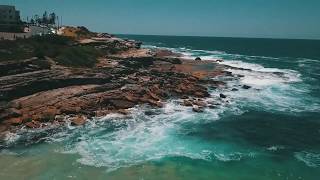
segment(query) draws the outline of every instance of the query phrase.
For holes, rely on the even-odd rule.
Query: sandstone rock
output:
[[[123,109],[119,109],[117,112],[120,114],[124,115],[128,115],[129,113],[127,110]]]
[[[183,95],[182,94],[181,99],[189,99],[189,96],[185,95]]]
[[[83,116],[78,116],[71,119],[71,125],[76,126],[80,126],[85,124],[86,122],[86,118]]]
[[[99,111],[95,111],[95,117],[103,117],[111,113],[111,111],[109,110],[97,110]]]
[[[0,133],[5,132],[8,128],[8,126],[6,125],[0,125]]]
[[[154,93],[153,93],[149,90],[147,91],[150,96],[154,99],[158,101],[159,101],[162,99],[159,97]]]
[[[156,101],[152,99],[147,96],[145,96],[139,99],[141,100],[139,101],[150,104],[151,106],[155,106],[160,108],[164,106],[163,105],[161,102],[157,101]]]
[[[8,120],[8,123],[15,126],[20,125],[24,122],[23,121],[21,118],[12,118]]]
[[[192,109],[196,112],[203,112],[203,107],[208,106],[203,102],[199,102],[193,103],[192,97],[203,98],[210,96],[207,89],[210,84],[217,87],[220,81],[214,82],[209,80],[213,77],[226,75],[223,70],[222,65],[218,68],[216,64],[211,64],[204,61],[200,63],[192,60],[188,60],[164,57],[152,57],[155,55],[144,56],[134,56],[138,51],[133,50],[129,53],[125,52],[137,45],[133,42],[118,39],[107,42],[99,38],[80,42],[89,46],[95,44],[95,48],[108,52],[101,57],[115,65],[111,67],[97,66],[93,68],[79,68],[65,67],[50,63],[52,67],[29,72],[22,75],[18,75],[5,77],[0,77],[0,101],[5,102],[0,111],[0,125],[5,125],[5,121],[12,118],[21,118],[27,127],[32,128],[36,128],[43,127],[43,121],[64,123],[65,118],[53,118],[59,116],[64,117],[67,115],[76,116],[72,122],[75,125],[83,125],[85,121],[79,114],[89,117],[94,116],[104,116],[110,113],[118,113],[127,114],[126,109],[130,108],[142,103],[146,103],[159,108],[163,107],[163,102],[170,98],[185,98],[184,105],[189,106],[198,105]],[[17,106],[7,106],[6,104],[12,102],[17,103]],[[20,124],[20,121],[16,120],[16,124]],[[155,65],[154,61],[161,62]],[[7,108],[14,107],[13,111]],[[121,56],[126,53],[128,56]],[[102,36],[101,38],[111,38]],[[199,75],[194,77],[193,74]]]
[[[208,92],[202,92],[198,91],[194,93],[195,96],[200,98],[209,97],[210,96]]]
[[[192,101],[188,100],[184,100],[183,103],[184,106],[193,106],[193,105]]]
[[[0,113],[0,119],[4,119],[13,118],[21,116],[21,111],[18,110],[14,108],[10,108],[5,110],[3,111],[5,112]]]
[[[148,101],[149,103],[150,104],[159,108],[162,108],[163,107],[163,103],[149,99]]]
[[[36,128],[40,128],[41,127],[41,123],[37,121],[33,121],[25,123],[26,127],[34,129]]]
[[[207,105],[207,103],[203,101],[197,100],[198,101],[194,101],[193,103],[198,106],[201,107],[206,107]]]
[[[56,107],[50,106],[48,108],[43,111],[43,114],[47,116],[54,117],[59,114],[60,114],[60,112]]]
[[[60,109],[62,113],[69,114],[76,114],[80,112],[81,111],[81,107],[80,107],[77,105],[68,105],[68,103],[64,103],[66,104],[62,104],[62,105],[61,109]]]
[[[110,100],[110,102],[115,108],[120,109],[126,109],[134,107],[136,105],[132,102],[127,100],[121,99],[113,99],[115,100]]]
[[[181,94],[183,91],[180,89],[177,88],[173,90],[175,91],[175,92],[179,94]]]
[[[127,94],[129,95],[125,95],[125,99],[132,102],[137,102],[139,99],[138,98],[133,96],[132,94]]]

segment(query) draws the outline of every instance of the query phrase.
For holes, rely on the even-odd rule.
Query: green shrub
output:
[[[75,43],[73,40],[67,37],[55,35],[48,35],[44,36],[35,36],[31,38],[27,39],[22,39],[14,41],[0,41],[0,61],[18,60],[22,60],[27,59],[33,57],[44,58],[45,56],[50,57],[61,65],[67,66],[78,67],[93,67],[97,61],[97,58],[101,55],[100,51],[91,46],[86,46],[74,45]]]
[[[98,58],[100,54],[98,50],[97,51],[94,47],[86,46],[77,46],[73,47],[69,47],[63,50],[61,53],[55,60],[57,62],[61,65],[67,66],[80,67],[93,67],[97,61],[97,57]]]

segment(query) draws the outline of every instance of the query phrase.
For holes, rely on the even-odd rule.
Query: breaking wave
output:
[[[67,125],[65,130],[54,134],[45,141],[49,143],[62,143],[61,148],[57,148],[55,152],[79,154],[78,163],[98,167],[107,167],[111,171],[121,168],[135,165],[149,161],[156,161],[164,158],[177,157],[183,157],[207,161],[220,161],[224,162],[235,161],[240,161],[244,159],[258,157],[259,153],[242,146],[230,143],[216,143],[208,142],[195,136],[190,136],[181,128],[185,126],[191,127],[219,120],[225,114],[239,115],[245,112],[248,108],[273,112],[293,113],[305,111],[312,112],[318,111],[320,108],[318,99],[310,96],[308,86],[304,83],[300,73],[295,70],[276,68],[267,68],[253,61],[256,58],[266,60],[279,61],[279,58],[264,57],[229,54],[222,51],[193,50],[186,48],[165,48],[180,53],[187,58],[200,57],[207,60],[223,59],[222,64],[229,66],[228,70],[239,77],[237,79],[227,81],[227,89],[211,89],[211,97],[205,101],[218,101],[220,105],[213,109],[206,109],[204,113],[193,113],[192,108],[181,106],[179,101],[171,100],[161,109],[151,109],[145,106],[141,106],[131,109],[131,114],[127,116],[115,114],[109,115],[101,119],[90,120],[84,127],[76,128]],[[312,167],[319,166],[319,155],[303,152],[294,154],[297,159]],[[7,140],[11,142],[20,137],[11,133]],[[219,99],[220,92],[228,96],[226,100]],[[268,151],[276,151],[283,147],[269,147]],[[242,85],[247,85],[251,89],[244,89]],[[144,46],[150,48],[160,48],[155,46]]]

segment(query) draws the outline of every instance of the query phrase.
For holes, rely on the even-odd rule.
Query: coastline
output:
[[[82,126],[91,118],[101,118],[109,114],[117,113],[126,115],[130,113],[130,108],[143,104],[159,108],[163,107],[167,100],[174,98],[179,99],[184,106],[192,106],[194,112],[200,113],[206,108],[215,108],[220,102],[206,102],[205,98],[210,96],[208,88],[223,88],[225,82],[212,80],[218,76],[233,77],[232,73],[225,70],[227,66],[211,61],[198,61],[182,58],[181,55],[167,50],[159,49],[154,50],[140,48],[141,43],[130,40],[123,40],[107,34],[90,33],[73,41],[81,46],[91,46],[97,49],[102,49],[105,54],[98,57],[94,66],[90,68],[82,67],[69,67],[57,64],[51,57],[40,58],[34,57],[25,60],[1,62],[0,68],[10,70],[0,77],[1,89],[1,109],[0,113],[1,119],[0,129],[3,140],[10,132],[17,132],[21,129],[43,129],[65,125],[68,121],[74,126]],[[224,99],[225,95],[221,94],[219,98]]]
[[[308,179],[318,176],[319,160],[319,138],[315,138],[319,128],[318,116],[319,98],[317,88],[318,76],[317,59],[272,57],[272,53],[261,56],[254,56],[243,54],[230,54],[228,48],[223,52],[210,47],[217,42],[213,42],[206,48],[199,48],[197,44],[189,46],[193,41],[177,44],[186,41],[183,36],[170,44],[164,39],[138,39],[134,41],[112,37],[112,42],[106,41],[111,35],[99,35],[104,38],[81,37],[82,45],[75,43],[57,45],[56,49],[67,49],[61,52],[64,56],[37,58],[30,57],[26,60],[16,59],[0,63],[2,83],[7,85],[5,90],[15,90],[10,105],[14,108],[16,102],[18,113],[34,112],[48,121],[33,121],[31,125],[40,125],[33,128],[27,127],[25,123],[10,125],[3,135],[0,149],[0,166],[3,172],[0,176],[4,178],[28,177],[29,179],[54,177],[61,178],[79,178],[124,179],[128,177],[140,178],[150,174],[151,179],[161,178],[178,179],[187,175],[189,179],[198,179],[204,176],[208,177],[245,179],[258,178],[263,174],[265,179],[282,179],[286,177],[302,177]],[[199,97],[194,94],[204,89],[209,96]],[[141,48],[127,48],[127,43]],[[60,113],[50,120],[50,113]],[[298,172],[292,171],[291,167],[302,169]],[[76,61],[82,56],[86,61]],[[195,57],[200,57],[202,61],[195,61]],[[252,167],[258,168],[252,175]],[[65,109],[68,113],[56,111]],[[146,42],[142,46],[138,41]],[[97,52],[95,47],[102,47]],[[50,55],[50,51],[43,52]],[[65,61],[70,57],[72,61]],[[43,86],[44,81],[48,86]]]

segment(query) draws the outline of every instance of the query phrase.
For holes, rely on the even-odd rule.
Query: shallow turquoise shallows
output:
[[[123,36],[144,42],[144,46],[150,48],[163,48],[181,53],[188,58],[199,57],[210,60],[223,59],[223,64],[243,68],[239,70],[229,69],[235,74],[244,75],[238,80],[226,80],[228,89],[210,89],[212,102],[222,91],[228,98],[214,109],[208,109],[203,113],[193,113],[191,108],[181,106],[175,99],[169,100],[163,109],[152,109],[142,106],[134,108],[129,118],[114,114],[100,119],[94,119],[81,128],[67,126],[56,130],[36,131],[23,134],[10,134],[0,154],[0,179],[146,179],[171,179],[192,180],[196,179],[225,180],[276,180],[297,179],[318,180],[320,176],[320,41],[302,40],[253,39],[188,37],[148,36]],[[230,89],[247,84],[251,89],[238,88],[239,92]],[[145,115],[145,111],[154,111],[151,116]]]

